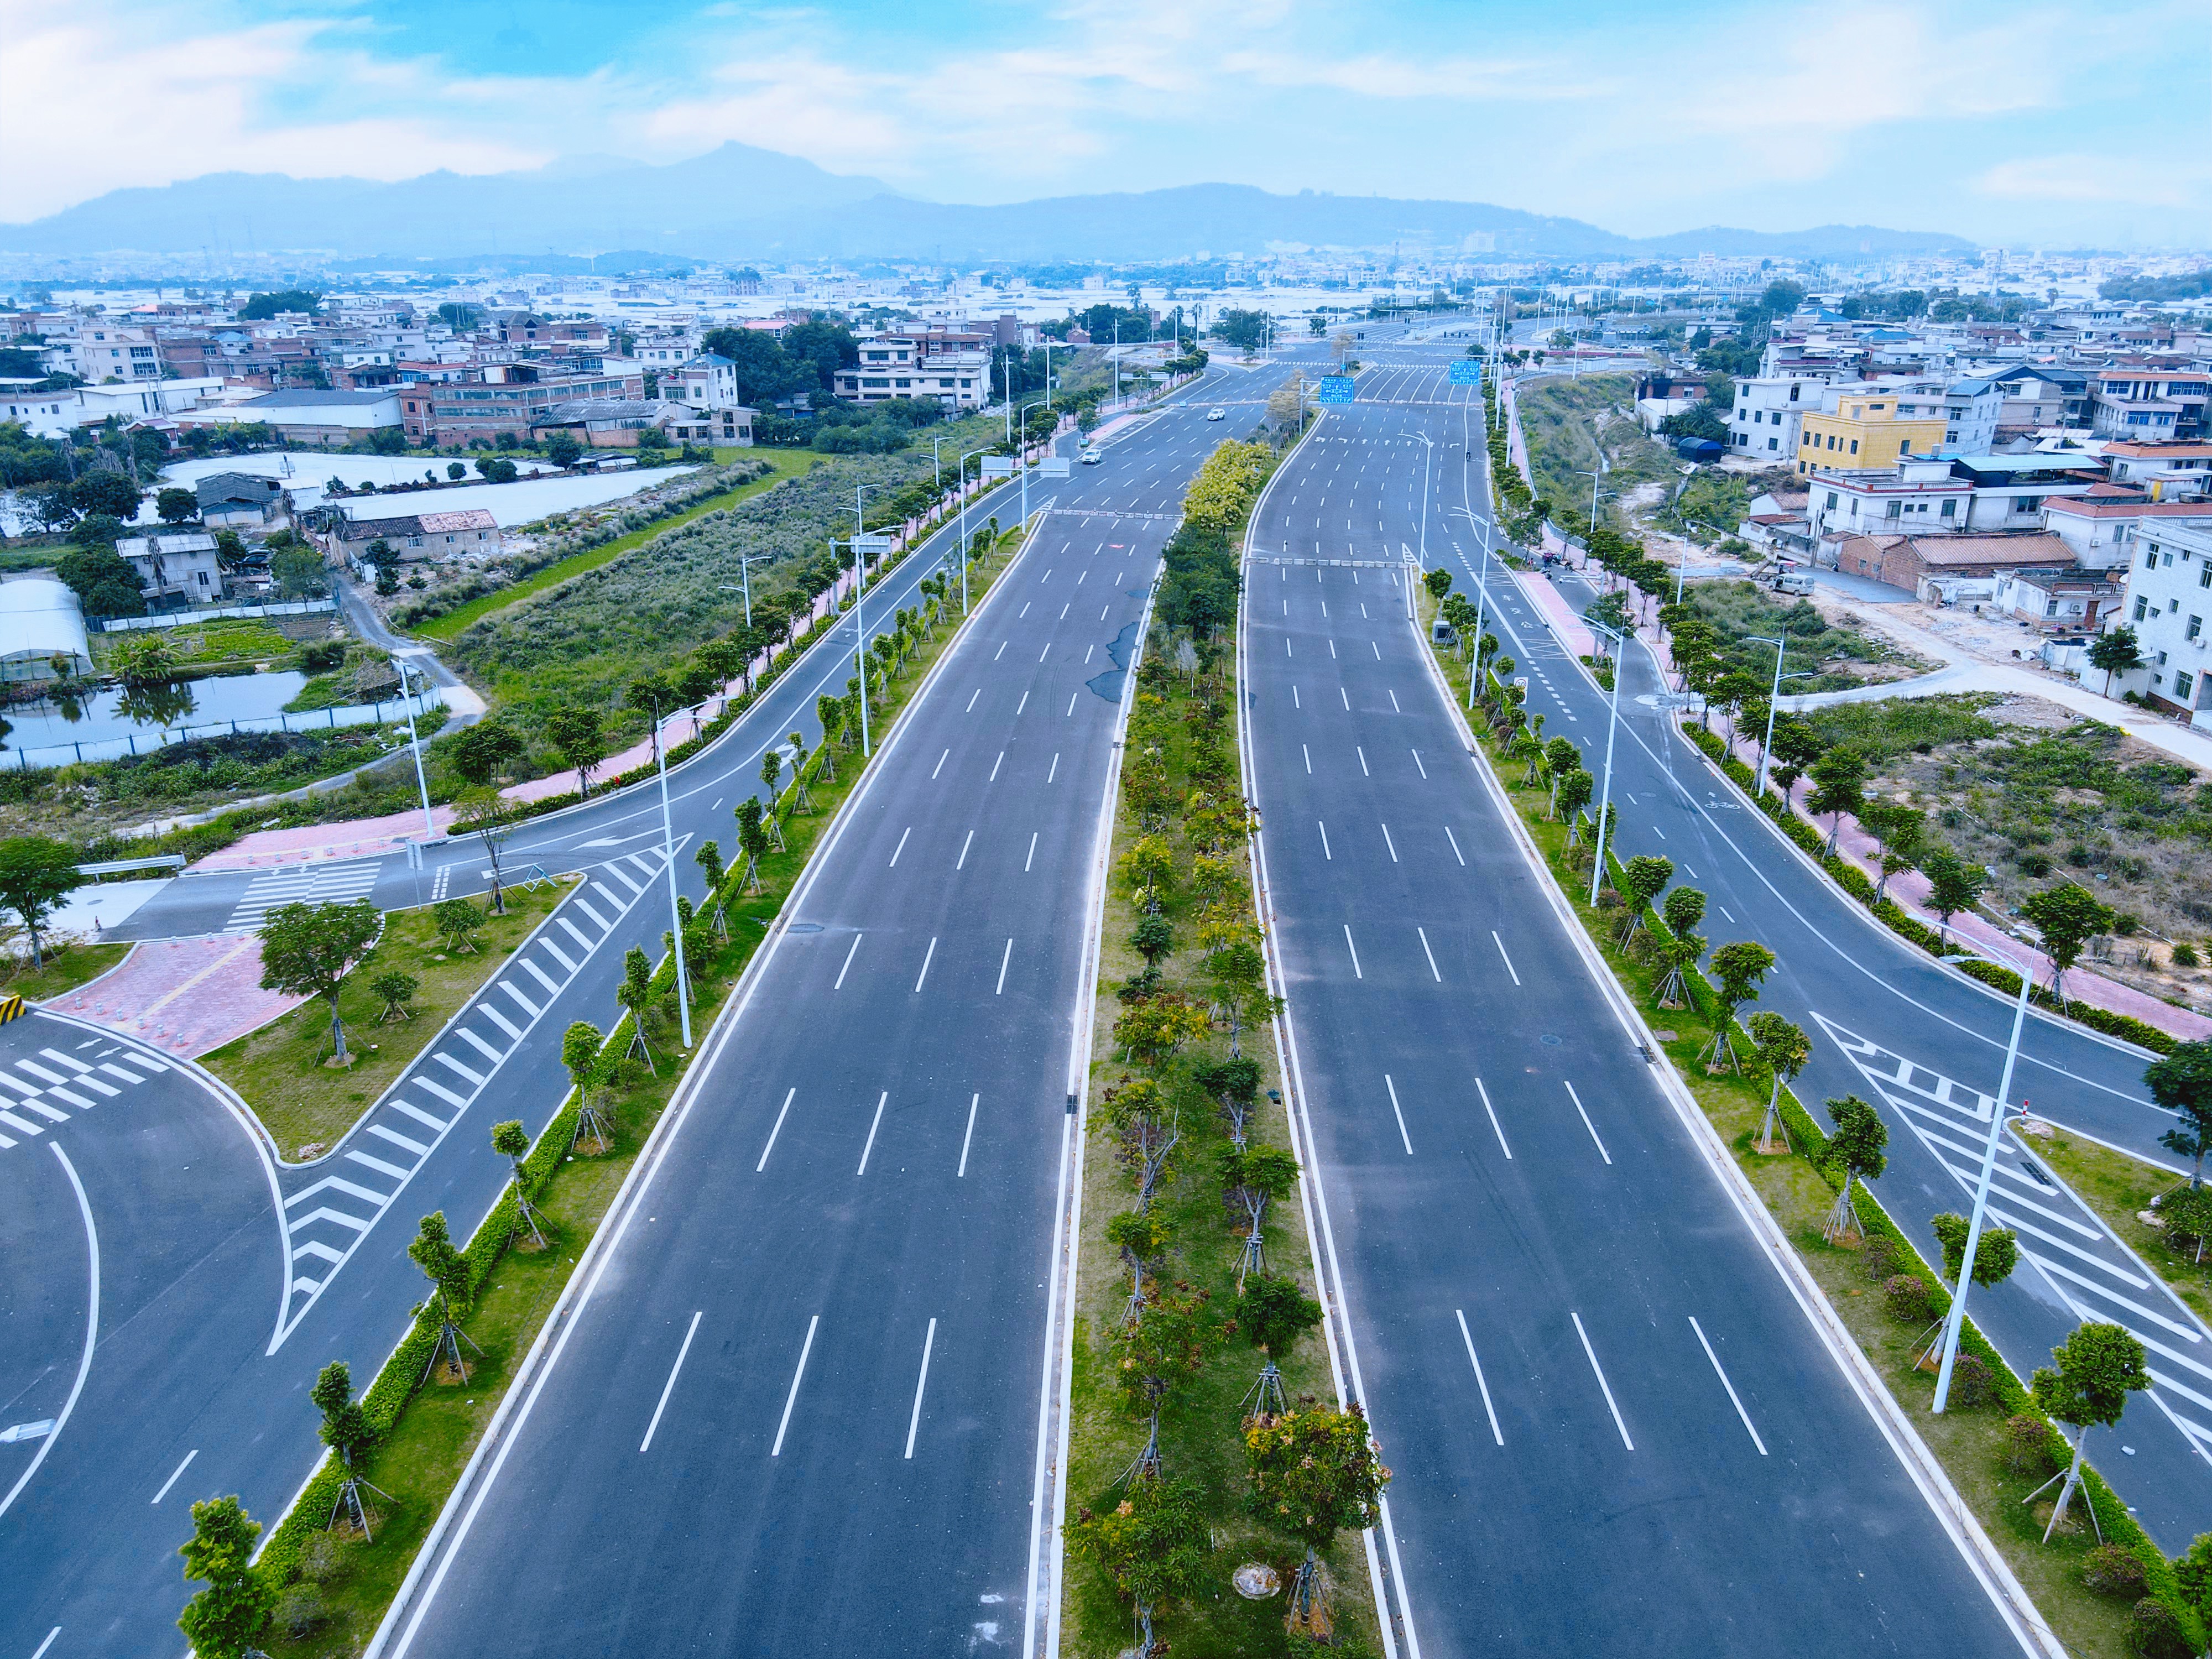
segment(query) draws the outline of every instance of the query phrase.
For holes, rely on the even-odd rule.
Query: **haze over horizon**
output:
[[[1477,16],[1443,0],[1409,0],[1379,30],[1334,0],[1240,0],[1201,12],[1150,0],[890,8],[872,1],[826,12],[688,0],[647,13],[556,0],[455,29],[451,10],[414,0],[336,7],[321,0],[90,0],[61,15],[23,0],[0,0],[0,143],[16,161],[1,219],[27,222],[122,188],[162,185],[225,171],[380,180],[679,161],[736,139],[923,200],[979,205],[1224,181],[1271,191],[1482,203],[1583,220],[1632,238],[1723,225],[1768,233],[1838,222],[1953,234],[1986,244],[2158,247],[2199,243],[2212,216],[2212,170],[2188,106],[2142,41],[2202,23],[2179,0],[2119,0],[2092,15],[2054,4],[1910,6],[1581,7],[1570,22],[1522,0]],[[77,115],[88,87],[133,121],[87,124]]]

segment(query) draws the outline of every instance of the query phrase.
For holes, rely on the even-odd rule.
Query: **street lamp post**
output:
[[[890,488],[889,483],[872,484],[855,483],[855,511],[856,523],[854,538],[848,544],[854,553],[856,582],[856,593],[865,592],[865,550],[861,543],[865,534],[865,519],[861,503],[866,490]]]
[[[683,920],[678,905],[676,861],[666,769],[666,744],[659,730],[663,713],[656,704],[653,713],[656,750],[664,837],[664,853],[670,902],[676,971],[676,992],[680,1012],[682,1042],[686,1052],[692,1047],[693,1036]]]
[[[1778,703],[1779,686],[1784,678],[1816,678],[1817,672],[1805,672],[1786,676],[1782,673],[1785,646],[1783,639],[1753,635],[1746,637],[1748,641],[1773,644],[1777,650],[1776,665],[1769,705],[1769,714],[1754,790],[1754,799],[1763,799],[1768,777],[1771,741]]]
[[[856,592],[854,611],[857,641],[856,646],[856,661],[859,668],[860,714],[863,741],[863,757],[866,761],[872,753],[866,680],[866,651],[867,639],[863,613],[865,594]],[[859,547],[854,546],[856,565],[860,556]]]
[[[425,842],[434,839],[436,832],[429,799],[413,706],[409,701],[408,675],[410,665],[404,659],[395,656],[392,659],[400,675],[403,708],[406,710],[412,755],[418,781],[418,789],[425,821]],[[428,680],[427,673],[417,668],[416,672],[423,674],[424,681]]]
[[[1595,831],[1595,855],[1589,903],[1595,908],[1604,872],[1605,845],[1609,807],[1610,783],[1618,723],[1620,689],[1625,669],[1625,642],[1622,635],[1615,630],[1584,618],[1589,628],[1609,637],[1616,647],[1605,763],[1599,811]]]
[[[1599,498],[1599,481],[1604,470],[1601,457],[1600,468],[1585,472],[1577,469],[1577,476],[1590,476],[1593,479],[1593,489],[1589,521],[1589,533],[1594,536]]]
[[[1417,560],[1420,568],[1425,573],[1425,530],[1428,514],[1431,478],[1433,460],[1434,441],[1424,432],[1419,434],[1425,446],[1423,498],[1419,534],[1419,544]]]
[[[738,556],[741,569],[741,586],[733,588],[732,585],[721,584],[722,591],[740,591],[744,597],[745,622],[748,629],[753,625],[750,610],[749,579],[750,563],[758,562],[768,562],[771,556],[766,555]]]
[[[968,570],[969,561],[969,547],[965,529],[967,499],[965,489],[965,467],[969,460],[988,453],[988,450],[979,449],[962,455],[958,461],[959,475],[957,486],[959,493],[958,521],[961,543],[961,571],[963,581],[963,613],[965,617],[969,609]]]
[[[2020,990],[1998,1092],[1991,1103],[1990,1127],[1976,1188],[1959,1279],[1944,1325],[1942,1355],[1932,1410],[1940,1414],[1945,1411],[1967,1297],[1990,1194],[2006,1103],[2016,1065],[2033,977],[2024,966],[2002,954],[1960,953],[1941,958],[1953,963],[1978,959],[2009,965],[2020,978]]]
[[[1029,441],[1024,422],[1021,427],[1020,440],[1016,459],[1021,478],[1021,501],[1022,520],[1025,526],[1028,518],[1027,495],[1029,466],[1028,455]],[[1020,413],[1024,417],[1028,409],[1042,406],[1049,408],[1049,397],[1043,399],[1033,399],[1021,406]]]

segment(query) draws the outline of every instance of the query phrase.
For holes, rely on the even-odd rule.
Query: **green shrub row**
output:
[[[1875,884],[1856,866],[1839,854],[1827,853],[1826,837],[1774,792],[1756,794],[1756,775],[1749,766],[1729,754],[1725,741],[1697,722],[1685,720],[1681,729],[1699,749],[1846,892],[1900,936],[1933,957],[1949,954],[1960,947],[1886,897],[1875,903]],[[2126,1040],[2160,1054],[2171,1053],[2181,1040],[2138,1018],[2077,1001],[2062,1001],[2045,987],[2032,986],[2029,999],[2038,1006],[2102,1033]],[[2019,994],[2021,976],[2010,969],[1977,958],[1960,965],[1967,975],[2012,997]]]

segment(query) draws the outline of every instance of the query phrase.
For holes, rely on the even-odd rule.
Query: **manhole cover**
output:
[[[787,931],[793,933],[806,934],[819,933],[824,930],[822,924],[801,921],[791,924]]]
[[[1280,1578],[1276,1570],[1264,1564],[1251,1563],[1237,1567],[1231,1577],[1237,1592],[1245,1599],[1255,1601],[1268,1599],[1277,1594],[1280,1588]]]

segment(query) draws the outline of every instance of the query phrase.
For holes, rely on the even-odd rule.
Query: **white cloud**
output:
[[[1988,197],[2028,202],[2062,202],[2175,209],[2189,207],[2201,200],[2203,189],[2212,173],[2202,161],[2179,157],[2137,158],[2075,153],[2009,159],[1990,168],[1973,181],[1974,188]]]

